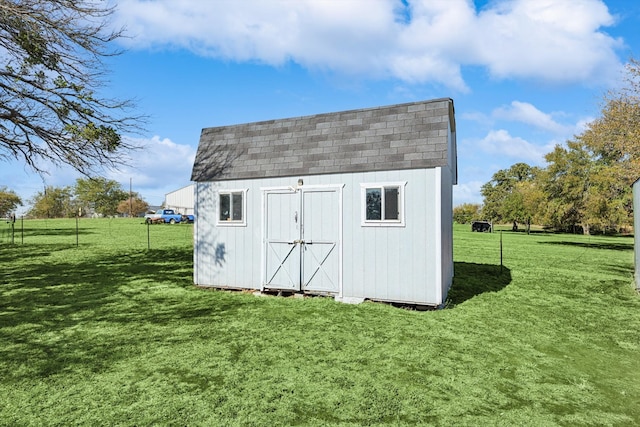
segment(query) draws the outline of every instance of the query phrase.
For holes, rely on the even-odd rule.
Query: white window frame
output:
[[[216,223],[218,226],[229,227],[246,227],[247,223],[247,194],[248,188],[242,189],[223,189],[217,190],[216,205]],[[220,195],[228,194],[230,196],[235,193],[241,193],[242,199],[242,220],[220,220]],[[232,204],[233,197],[230,197],[230,201]],[[233,211],[233,207],[231,205],[230,210]]]
[[[361,226],[366,227],[405,227],[405,187],[408,181],[403,181],[401,182],[390,182],[368,183],[361,183]],[[384,189],[391,187],[398,188],[398,219],[392,219],[370,220],[366,220],[367,202],[366,193],[368,189],[380,189],[382,197],[381,204],[381,215],[384,215]]]

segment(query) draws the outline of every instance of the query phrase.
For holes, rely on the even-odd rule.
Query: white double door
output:
[[[340,292],[342,216],[341,208],[342,186],[323,186],[274,189],[263,190],[263,289],[272,289],[335,294]]]

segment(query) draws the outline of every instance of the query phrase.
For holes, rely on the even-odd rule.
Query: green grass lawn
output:
[[[6,228],[0,230],[0,425],[14,426],[69,425],[439,425],[620,426],[640,424],[640,299],[633,288],[633,238],[543,234],[503,233],[503,264],[500,268],[500,234],[472,233],[469,226],[455,226],[456,278],[446,310],[410,311],[375,302],[349,306],[326,298],[259,298],[248,293],[198,289],[192,285],[192,225],[156,225],[148,228],[136,219],[81,219],[76,233],[76,220],[24,221],[23,245],[18,221],[13,246]]]

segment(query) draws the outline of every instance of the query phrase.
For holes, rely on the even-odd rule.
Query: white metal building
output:
[[[186,215],[194,215],[194,185],[192,184],[166,194],[165,197],[165,208],[172,209],[177,212]]]
[[[199,285],[226,288],[274,290],[333,295],[343,301],[360,301],[366,299],[437,306],[444,302],[453,277],[452,212],[452,187],[457,181],[456,136],[453,101],[449,98],[428,101],[279,120],[203,129],[192,175],[195,184],[194,281]]]

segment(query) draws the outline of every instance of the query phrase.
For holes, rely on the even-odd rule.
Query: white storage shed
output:
[[[203,129],[192,173],[195,184],[194,283],[201,286],[332,295],[345,302],[373,300],[435,306],[443,305],[453,277],[452,212],[452,186],[457,183],[456,131],[453,100],[447,98],[374,108]]]

